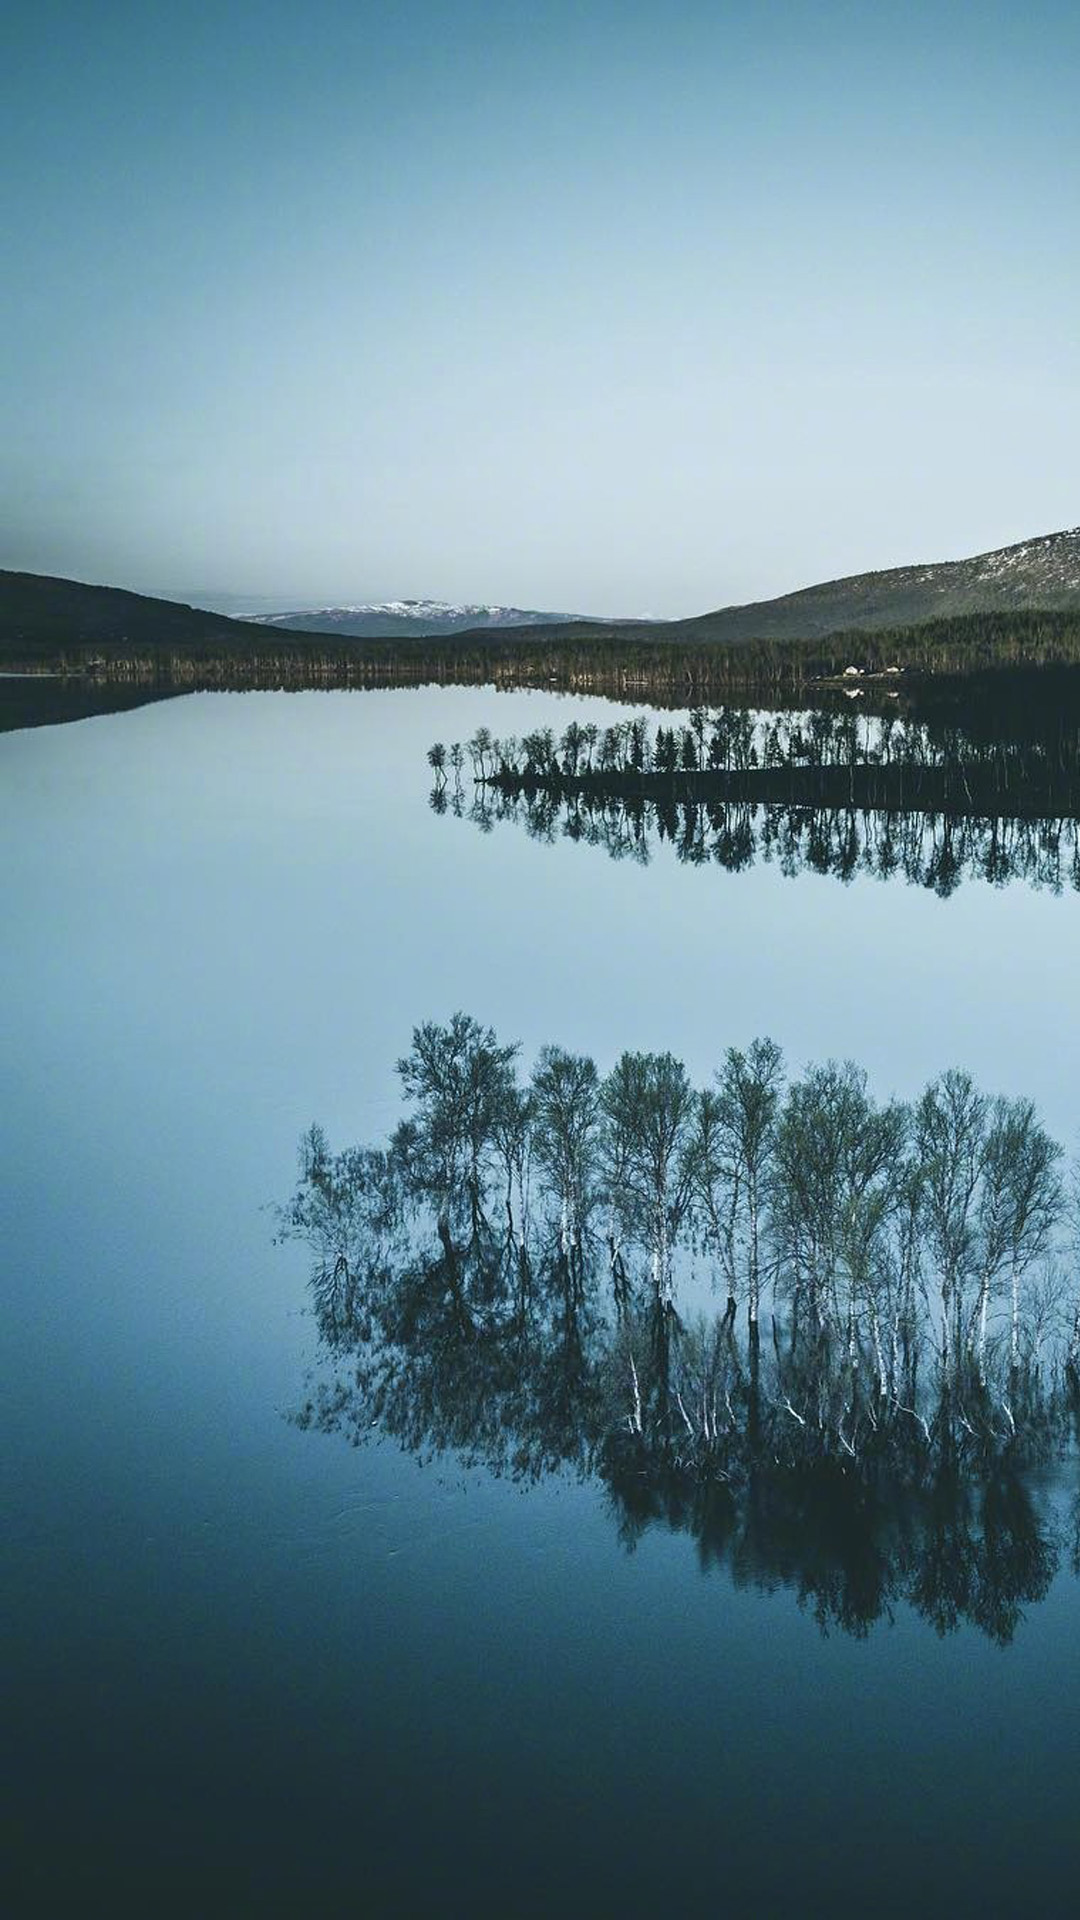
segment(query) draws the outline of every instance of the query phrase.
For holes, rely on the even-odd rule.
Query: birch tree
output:
[[[494,1033],[459,1011],[445,1027],[429,1021],[414,1029],[411,1053],[398,1061],[398,1074],[414,1110],[394,1134],[394,1149],[411,1193],[432,1204],[450,1286],[459,1312],[464,1310],[462,1265],[481,1266],[492,1245],[486,1203],[498,1125],[514,1092],[513,1064],[518,1046],[499,1046]]]
[[[547,1045],[540,1053],[531,1083],[534,1155],[557,1214],[560,1257],[570,1286],[580,1299],[584,1291],[584,1252],[597,1196],[597,1142],[601,1116],[599,1076],[593,1060]]]
[[[692,1129],[694,1097],[684,1066],[670,1054],[625,1053],[602,1086],[601,1101],[606,1120],[607,1182],[611,1203],[630,1231],[641,1236],[647,1248],[655,1298],[667,1311],[674,1307],[673,1252],[687,1216],[693,1190]]]
[[[745,1053],[729,1047],[717,1075],[716,1135],[722,1158],[733,1175],[733,1207],[730,1215],[733,1232],[742,1235],[742,1260],[733,1259],[733,1267],[742,1266],[750,1340],[758,1339],[762,1283],[762,1213],[775,1144],[776,1126],[784,1078],[783,1054],[775,1042],[765,1037],[755,1039]]]
[[[1010,1370],[1015,1375],[1020,1363],[1020,1330],[1021,1284],[1031,1265],[1045,1254],[1063,1207],[1064,1193],[1059,1170],[1063,1152],[1040,1125],[1032,1102],[1023,1098],[1002,1103],[998,1123],[1002,1136],[1002,1151],[1007,1172],[1005,1209],[1010,1307]]]
[[[984,1160],[989,1104],[966,1072],[951,1068],[928,1086],[915,1111],[915,1140],[923,1191],[923,1217],[929,1251],[937,1271],[941,1320],[939,1327],[942,1375],[947,1386],[964,1358],[963,1307],[977,1255],[978,1208],[977,1201]]]

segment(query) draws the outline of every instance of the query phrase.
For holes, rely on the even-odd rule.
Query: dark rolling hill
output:
[[[404,642],[455,637],[462,631],[531,636],[534,632],[590,625],[567,615],[476,604],[455,607],[433,602],[397,602],[378,607],[329,607],[313,611],[242,619],[158,597],[51,576],[0,570],[0,661],[26,663],[99,649],[115,654],[226,650],[264,655],[280,644],[290,648],[362,653],[364,641]]]
[[[225,644],[247,650],[267,643],[266,628],[180,603],[115,588],[90,585],[63,578],[0,570],[0,659],[31,663],[37,658],[50,659],[63,652],[99,649],[141,652]]]
[[[727,644],[749,639],[808,640],[850,629],[870,630],[914,625],[920,622],[977,613],[1080,610],[1080,529],[1076,527],[962,560],[910,566],[863,574],[817,585],[766,602],[722,609],[679,623],[685,636]]]
[[[576,622],[529,630],[532,642],[544,635],[563,642],[572,638],[659,642],[667,638],[684,644],[734,646],[754,641],[785,642],[812,641],[848,631],[878,631],[983,613],[1080,612],[1080,530],[1077,526],[963,560],[921,564],[851,576],[805,588],[771,600],[726,607],[673,622]]]

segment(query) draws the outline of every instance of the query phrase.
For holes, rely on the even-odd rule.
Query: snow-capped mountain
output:
[[[828,581],[765,602],[726,607],[681,621],[649,623],[651,637],[734,643],[755,639],[812,639],[849,628],[884,628],[969,613],[1080,609],[1080,526],[1041,536],[961,560],[906,566]],[[430,600],[396,600],[358,605],[327,607],[260,617],[261,623],[287,629],[371,638],[443,636],[467,631],[559,626],[581,620],[580,616],[479,603],[453,604]],[[589,620],[593,633],[627,637],[647,623]]]
[[[1080,526],[1035,538],[981,555],[969,561],[952,563],[959,570],[967,569],[973,586],[1008,586],[1014,582],[1027,594],[1032,591],[1073,594],[1080,592]]]
[[[333,633],[360,638],[425,637],[454,634],[470,630],[554,625],[576,620],[576,615],[480,603],[453,604],[431,599],[404,599],[381,602],[317,608],[258,617],[258,623],[296,631]]]
[[[731,645],[753,640],[810,641],[847,630],[899,628],[941,618],[1034,612],[1080,614],[1080,525],[999,548],[966,559],[901,567],[832,580],[768,601],[725,607],[681,621],[606,620],[483,603],[455,604],[429,600],[396,600],[233,619],[220,612],[143,594],[59,578],[0,569],[0,659],[24,664],[64,656],[69,648],[205,652],[210,646],[242,655],[261,648],[265,628],[361,639],[441,637],[469,631],[532,634],[540,647],[568,626],[573,637],[618,644],[641,641]]]

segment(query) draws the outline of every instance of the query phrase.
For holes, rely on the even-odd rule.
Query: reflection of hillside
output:
[[[28,674],[21,676],[0,676],[0,732],[60,724],[103,715],[129,711],[164,698],[174,697],[179,690],[172,687],[112,685],[89,676],[79,678]]]

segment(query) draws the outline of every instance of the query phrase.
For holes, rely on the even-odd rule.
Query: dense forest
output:
[[[281,1233],[309,1246],[314,1304],[324,1341],[344,1370],[304,1410],[305,1423],[362,1434],[376,1422],[419,1452],[446,1446],[504,1471],[530,1475],[562,1467],[603,1476],[627,1538],[656,1517],[692,1531],[704,1553],[797,1581],[826,1617],[860,1628],[902,1594],[945,1627],[966,1616],[1007,1638],[1021,1602],[1043,1590],[1057,1559],[1023,1473],[1070,1444],[1080,1388],[1080,1294],[1074,1181],[1029,1101],[987,1096],[960,1070],[945,1071],[912,1103],[875,1099],[856,1065],[829,1061],[793,1078],[771,1040],[724,1051],[711,1086],[697,1089],[672,1055],[625,1052],[605,1076],[591,1059],[547,1045],[524,1080],[515,1048],[461,1013],[417,1028],[399,1071],[408,1111],[386,1143],[334,1152],[317,1125],[302,1138],[299,1187],[279,1216]]]

